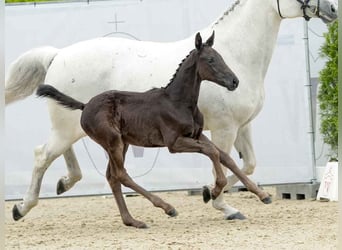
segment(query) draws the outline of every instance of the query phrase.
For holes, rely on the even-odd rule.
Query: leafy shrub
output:
[[[325,42],[320,50],[321,56],[327,59],[325,67],[321,70],[319,74],[320,86],[318,94],[318,98],[320,110],[321,120],[321,127],[320,131],[323,137],[323,141],[331,146],[330,158],[337,159],[338,141],[338,22],[335,22],[328,27],[328,32],[324,34]]]

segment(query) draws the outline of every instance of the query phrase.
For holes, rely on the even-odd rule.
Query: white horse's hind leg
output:
[[[14,220],[18,220],[27,214],[32,208],[38,204],[39,194],[43,177],[47,169],[55,159],[65,152],[72,144],[76,140],[65,140],[65,138],[72,138],[70,137],[65,137],[55,133],[53,133],[50,137],[47,144],[36,147],[35,153],[34,167],[30,186],[22,202],[17,204],[13,207],[12,213]]]
[[[247,125],[239,129],[234,145],[237,151],[241,153],[242,158],[243,162],[243,167],[241,170],[247,175],[252,175],[256,166],[256,160],[252,143],[251,132],[251,126],[252,125],[248,124]],[[232,175],[227,178],[228,183],[225,188],[224,191],[228,190],[235,184],[239,181],[237,177],[234,175]]]
[[[67,166],[68,172],[69,173],[65,176],[61,177],[57,184],[57,190],[56,190],[58,195],[63,193],[67,191],[72,187],[73,187],[75,183],[82,179],[82,175],[81,170],[80,168],[72,146],[71,147],[67,149],[63,155]]]
[[[212,140],[216,146],[220,148],[222,150],[229,153],[231,151],[235,138],[236,134],[234,131],[230,130],[231,131],[223,130],[218,130],[216,131],[211,131],[211,134]],[[228,205],[224,200],[224,195],[222,191],[221,194],[214,200],[212,200],[212,206],[216,209],[222,211],[224,214],[225,219],[231,220],[234,219],[245,219],[245,216],[240,213],[237,209],[233,207]],[[222,168],[226,176],[227,170],[227,168],[222,166]],[[216,179],[216,175],[214,170],[213,169],[213,173]]]

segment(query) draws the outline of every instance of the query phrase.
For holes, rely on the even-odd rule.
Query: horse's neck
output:
[[[271,5],[271,1],[267,0],[241,0],[240,3],[237,3],[232,10],[226,12],[216,23],[206,29],[214,29],[216,33],[215,47],[224,57],[229,65],[236,65],[237,69],[231,68],[238,73],[242,73],[246,68],[255,74],[255,78],[259,76],[263,80],[270,62],[276,42],[281,20],[278,14]]]
[[[197,73],[196,68],[196,63],[191,63],[191,65],[182,65],[179,69],[171,83],[165,88],[165,92],[167,93],[171,100],[178,102],[187,103],[187,106],[196,107],[198,99],[201,81]]]

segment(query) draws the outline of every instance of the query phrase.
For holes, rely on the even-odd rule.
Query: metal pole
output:
[[[4,158],[5,160],[5,150],[4,117],[4,109],[5,103],[4,96],[5,65],[4,59],[5,57],[4,40],[5,30],[4,32],[5,26],[5,21],[4,17],[5,12],[4,7],[4,1],[0,0],[0,78],[0,135],[0,186],[1,184],[0,193],[0,221],[5,221],[5,215],[4,211],[5,206],[3,201],[5,196],[4,188],[3,188],[5,181],[4,175],[5,163]],[[5,249],[5,236],[4,223],[1,223],[0,228],[0,249]]]
[[[308,22],[303,20],[304,24],[304,39],[305,47],[306,69],[306,75],[307,81],[305,85],[307,93],[308,98],[309,120],[309,128],[308,134],[309,132],[310,139],[312,158],[312,164],[313,176],[312,183],[316,183],[317,181],[316,163],[315,142],[315,136],[313,116],[312,94],[311,74],[310,67],[310,60],[309,45],[308,26]]]

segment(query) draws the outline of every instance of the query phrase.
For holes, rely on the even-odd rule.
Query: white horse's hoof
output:
[[[63,179],[60,179],[57,184],[57,190],[56,188],[57,195],[59,195],[67,191],[67,190],[63,182]]]
[[[226,220],[245,220],[246,218],[244,215],[239,212],[236,213],[231,215],[226,218]]]
[[[18,205],[14,205],[14,206],[12,210],[12,215],[14,220],[17,221],[23,217],[23,215],[21,215],[17,206]]]

